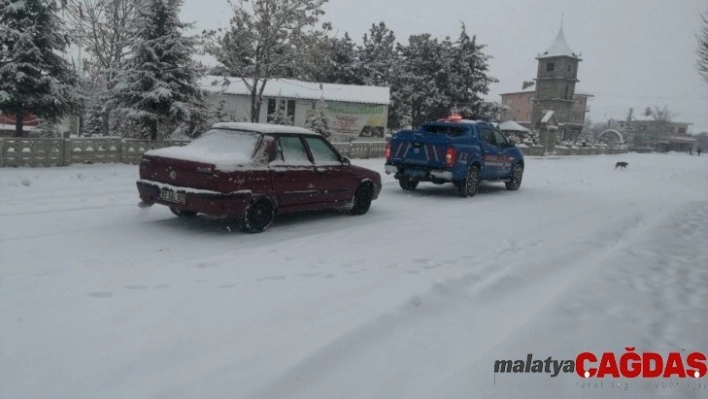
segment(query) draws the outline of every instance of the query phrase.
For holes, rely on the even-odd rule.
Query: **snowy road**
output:
[[[268,232],[252,236],[231,231],[225,221],[177,219],[165,208],[137,209],[136,167],[124,165],[79,166],[49,169],[0,169],[0,398],[273,398],[708,397],[708,386],[660,388],[625,379],[627,388],[585,387],[576,375],[493,374],[495,359],[520,359],[531,353],[541,358],[573,359],[581,351],[622,353],[625,346],[636,346],[638,351],[708,351],[708,156],[632,155],[529,160],[522,190],[508,193],[501,184],[486,185],[474,199],[459,199],[450,186],[421,185],[415,193],[403,192],[390,176],[384,176],[384,191],[366,216],[354,217],[331,212],[281,217]],[[354,161],[382,172],[382,160]],[[627,171],[612,170],[617,159],[630,161]],[[708,384],[707,376],[690,382]]]

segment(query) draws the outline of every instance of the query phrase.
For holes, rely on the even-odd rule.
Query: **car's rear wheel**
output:
[[[399,180],[399,184],[402,189],[405,190],[415,190],[417,187],[419,183],[420,182],[412,178],[406,176],[402,176]]]
[[[197,212],[184,210],[174,207],[170,207],[171,212],[177,216],[180,217],[193,217],[197,215]]]
[[[268,198],[262,197],[254,200],[249,204],[244,213],[243,222],[242,227],[244,231],[251,233],[259,233],[264,231],[270,227],[275,217],[275,207],[272,201]]]
[[[365,183],[360,185],[355,194],[351,211],[352,215],[362,215],[368,212],[370,206],[373,199],[373,189],[370,183]]]
[[[476,194],[479,184],[479,166],[473,165],[469,170],[466,179],[458,184],[458,191],[461,197],[465,198],[474,196]]]
[[[523,176],[523,166],[519,164],[516,164],[513,169],[511,179],[505,183],[507,190],[513,191],[518,190],[521,184]]]

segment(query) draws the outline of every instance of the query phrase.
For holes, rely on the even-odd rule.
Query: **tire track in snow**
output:
[[[659,215],[636,214],[617,222],[609,238],[606,232],[596,233],[593,242],[603,245],[574,245],[533,264],[520,265],[524,257],[539,259],[532,253],[486,260],[489,265],[478,273],[466,273],[459,277],[433,283],[428,291],[411,297],[393,311],[379,316],[339,336],[290,367],[250,396],[254,398],[301,397],[319,397],[320,391],[313,393],[310,389],[327,387],[328,376],[333,381],[346,381],[346,375],[364,375],[377,364],[377,359],[385,363],[384,353],[392,348],[402,354],[399,347],[406,347],[412,352],[425,347],[427,342],[423,337],[410,336],[409,332],[430,330],[453,320],[468,327],[439,332],[436,336],[437,342],[459,342],[466,335],[475,337],[476,346],[484,348],[492,346],[531,320],[534,314],[567,288],[566,283],[580,280],[585,275],[602,268],[601,259],[629,244],[659,219]],[[392,397],[408,397],[415,392],[415,375],[430,375],[425,372],[410,372],[407,386],[394,394],[377,391],[377,395]],[[487,324],[482,322],[496,314],[509,315],[503,323]],[[373,381],[367,379],[367,392],[386,386],[384,381]],[[416,364],[415,355],[408,353],[409,361],[397,359],[398,364]],[[404,336],[409,342],[396,342],[397,336]],[[423,367],[434,371],[434,363]],[[536,251],[543,252],[547,247],[537,247]],[[386,373],[395,374],[394,370],[381,370]],[[470,356],[481,353],[477,348]],[[448,335],[447,339],[441,339],[440,334]],[[528,297],[534,297],[535,301],[528,302]],[[354,390],[356,378],[352,377]],[[348,392],[344,386],[340,392]],[[446,348],[437,353],[445,353]]]

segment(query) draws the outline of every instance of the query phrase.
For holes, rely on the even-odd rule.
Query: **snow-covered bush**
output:
[[[321,134],[325,137],[330,137],[333,132],[328,118],[326,113],[327,109],[327,105],[326,101],[321,97],[316,103],[314,112],[306,122],[306,127],[316,132]]]

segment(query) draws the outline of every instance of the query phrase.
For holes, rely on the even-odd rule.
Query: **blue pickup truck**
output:
[[[420,181],[428,181],[436,184],[453,183],[462,197],[471,197],[475,195],[480,181],[504,181],[508,190],[517,190],[521,185],[524,169],[524,158],[521,150],[490,123],[451,117],[452,118],[425,123],[419,129],[401,131],[393,135],[385,150],[386,163],[385,168],[386,174],[393,174],[403,190],[415,190]]]

